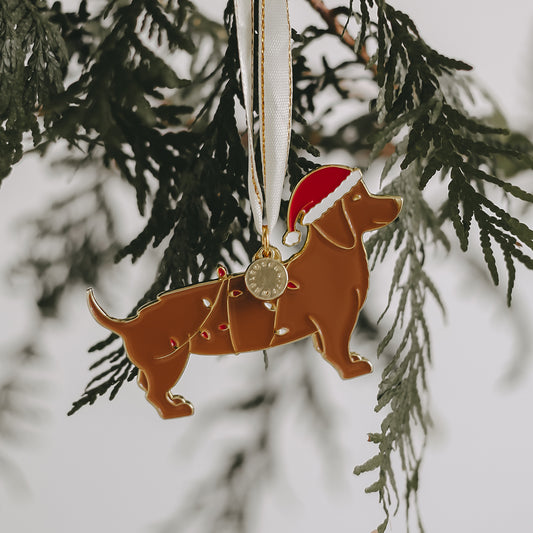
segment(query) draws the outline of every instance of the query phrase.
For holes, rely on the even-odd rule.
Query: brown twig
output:
[[[353,50],[355,46],[355,40],[348,32],[345,27],[337,18],[331,9],[327,8],[322,0],[307,0],[311,6],[321,17],[326,23],[331,34],[339,36],[344,43]],[[366,48],[363,44],[358,52],[354,50],[360,63],[368,66],[370,59]],[[377,73],[377,69],[375,65],[371,65],[371,70],[375,76]]]
[[[358,62],[367,66],[372,72],[375,78],[377,75],[377,69],[376,64],[369,66],[370,57],[364,44],[360,47],[358,53],[355,49],[355,40],[348,32],[344,24],[339,21],[334,13],[331,9],[327,8],[322,0],[307,0],[311,6],[321,17],[326,23],[331,34],[336,35],[341,38],[342,42],[352,49],[356,55]],[[387,158],[395,152],[396,147],[393,143],[389,142],[385,146],[380,155]]]

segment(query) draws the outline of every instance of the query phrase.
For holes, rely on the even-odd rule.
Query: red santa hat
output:
[[[331,165],[318,168],[307,175],[298,183],[290,199],[287,218],[287,224],[288,230],[283,239],[284,245],[294,245],[300,241],[300,232],[295,228],[295,224],[298,219],[302,224],[307,225],[318,219],[352,188],[361,178],[360,170],[342,166],[335,166]]]

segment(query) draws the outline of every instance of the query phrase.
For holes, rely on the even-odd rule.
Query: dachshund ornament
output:
[[[372,369],[371,363],[349,350],[349,341],[367,294],[369,275],[366,253],[362,241],[362,233],[386,226],[399,215],[403,199],[393,196],[374,196],[368,192],[358,169],[338,166],[324,166],[310,173],[298,184],[290,200],[287,220],[288,230],[283,241],[290,246],[300,241],[300,234],[295,226],[296,222],[309,227],[303,248],[284,263],[274,248],[261,249],[259,260],[271,266],[267,274],[275,283],[280,280],[280,291],[273,291],[271,297],[254,294],[248,287],[262,275],[256,260],[247,271],[248,279],[253,271],[252,281],[245,279],[245,273],[229,275],[221,266],[218,270],[218,279],[163,293],[153,302],[142,307],[134,318],[123,320],[112,318],[97,304],[91,288],[87,291],[89,309],[98,323],[122,337],[129,359],[138,369],[138,384],[146,392],[146,397],[164,419],[191,415],[194,411],[192,404],[171,392],[184,370],[191,353],[202,355],[236,354],[267,349],[311,336],[316,349],[338,372],[342,378],[347,379],[370,373]]]

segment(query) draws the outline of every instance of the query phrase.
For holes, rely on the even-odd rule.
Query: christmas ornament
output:
[[[126,320],[110,318],[97,303],[92,290],[88,289],[88,305],[95,319],[103,326],[121,336],[130,360],[139,369],[138,382],[149,400],[164,419],[192,415],[193,407],[187,400],[170,392],[181,376],[191,353],[202,355],[235,354],[266,349],[311,336],[315,347],[345,380],[371,372],[372,366],[367,360],[350,351],[349,340],[367,293],[369,273],[362,237],[363,233],[385,226],[397,218],[403,201],[395,196],[374,196],[367,191],[359,170],[340,166],[326,166],[311,172],[298,184],[291,197],[288,210],[285,244],[296,244],[302,238],[297,223],[308,228],[302,249],[285,262],[280,262],[287,274],[286,288],[279,296],[274,292],[270,297],[256,296],[248,288],[245,274],[229,275],[223,267],[218,268],[218,279],[163,293],[156,301],[141,308],[136,317]],[[257,273],[254,279],[260,279],[263,274]]]
[[[163,418],[181,417],[193,414],[193,406],[182,397],[171,394],[171,390],[182,374],[191,353],[202,355],[235,354],[266,349],[311,336],[315,347],[345,380],[368,373],[373,369],[368,361],[349,351],[349,340],[368,290],[368,268],[362,237],[364,232],[383,227],[395,219],[401,208],[401,198],[371,195],[365,187],[359,170],[340,166],[321,167],[307,175],[297,186],[290,198],[284,242],[289,245],[298,244],[301,236],[296,224],[309,227],[303,248],[287,261],[282,261],[280,251],[270,244],[270,234],[278,219],[290,143],[292,104],[292,64],[287,0],[260,0],[258,12],[258,108],[261,155],[262,188],[255,165],[254,146],[253,99],[254,1],[234,0],[243,93],[248,132],[248,180],[251,209],[255,227],[262,237],[262,244],[245,274],[229,275],[223,267],[218,267],[218,279],[161,294],[156,301],[141,308],[136,317],[126,320],[111,319],[97,303],[92,290],[88,290],[88,304],[93,315],[100,324],[121,336],[129,358],[138,369],[138,383]],[[267,213],[263,224],[263,207]]]

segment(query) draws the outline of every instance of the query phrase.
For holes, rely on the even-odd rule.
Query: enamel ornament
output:
[[[286,288],[280,294],[273,292],[270,297],[254,294],[253,282],[263,290],[274,290],[278,277],[254,270],[252,265],[245,274],[229,275],[223,267],[218,268],[218,279],[163,293],[154,302],[142,307],[134,318],[123,320],[112,318],[97,304],[92,289],[87,290],[89,308],[98,323],[122,337],[128,357],[138,369],[138,384],[145,392],[147,398],[163,418],[175,418],[193,414],[193,406],[183,397],[171,394],[171,390],[182,375],[191,353],[202,355],[236,354],[261,350],[289,343],[310,336],[317,351],[346,379],[366,374],[373,370],[370,362],[349,350],[349,341],[368,290],[369,272],[362,237],[365,232],[386,226],[399,215],[402,199],[394,196],[376,196],[369,193],[358,170],[340,166],[326,166],[313,171],[300,181],[289,200],[285,244],[295,244],[303,238],[300,228],[308,228],[302,249],[286,261],[278,261],[287,274]]]
[[[270,244],[271,231],[277,223],[290,143],[292,106],[292,64],[287,0],[258,0],[258,14],[253,12],[255,2],[251,0],[234,0],[243,96],[248,132],[248,184],[251,210],[255,227],[262,238],[262,244],[245,273],[229,275],[223,267],[217,268],[218,279],[163,293],[155,301],[141,308],[134,318],[123,320],[111,318],[96,302],[92,289],[88,290],[88,305],[97,322],[122,337],[128,357],[138,369],[138,384],[146,392],[146,397],[164,419],[193,415],[193,406],[186,399],[171,392],[186,367],[190,354],[207,355],[236,354],[261,350],[286,344],[310,336],[317,351],[346,379],[366,374],[372,371],[371,363],[349,350],[349,341],[368,290],[369,272],[362,237],[364,233],[387,225],[398,216],[402,203],[400,197],[371,195],[366,189],[359,170],[341,166],[327,166],[316,169],[301,180],[290,197],[284,243],[290,246],[302,241],[301,228],[308,228],[302,249],[284,262],[278,249]],[[258,57],[258,110],[261,154],[262,186],[259,180],[254,158],[253,87],[254,19],[257,15],[259,28]]]

